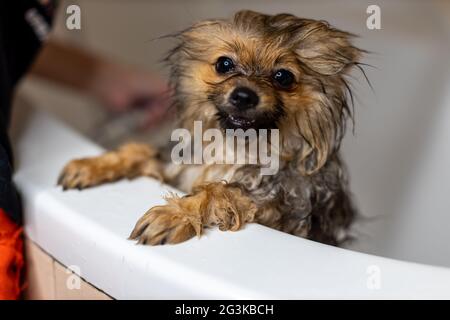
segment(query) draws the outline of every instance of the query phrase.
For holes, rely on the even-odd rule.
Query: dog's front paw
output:
[[[137,240],[139,244],[159,245],[166,244],[174,244],[183,242],[193,237],[197,234],[200,235],[201,231],[201,221],[196,221],[187,213],[183,213],[178,207],[168,204],[151,208],[144,216],[140,218],[130,236],[130,239]]]
[[[58,179],[58,185],[62,186],[64,190],[69,189],[82,189],[97,185],[106,180],[105,170],[102,170],[100,166],[96,163],[97,159],[90,159],[81,159],[70,161],[63,169]]]

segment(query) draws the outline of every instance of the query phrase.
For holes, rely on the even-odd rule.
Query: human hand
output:
[[[136,68],[128,67],[109,62],[106,62],[99,66],[91,83],[90,88],[91,93],[99,100],[102,105],[115,112],[124,112],[131,109],[137,108],[146,110],[145,115],[146,119],[141,122],[144,128],[149,128],[158,124],[165,118],[170,117],[169,110],[171,92],[167,83],[159,77],[150,73]]]
[[[169,100],[171,95],[168,84],[159,77],[148,72],[134,67],[125,66],[102,56],[77,47],[51,40],[46,43],[30,71],[35,75],[43,77],[56,83],[66,85],[92,95],[103,105],[109,109],[117,112],[129,110],[135,108],[147,109],[145,121],[139,121],[146,127],[150,127],[161,122],[162,118],[168,115]]]

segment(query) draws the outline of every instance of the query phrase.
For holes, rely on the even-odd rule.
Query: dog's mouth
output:
[[[273,129],[277,128],[277,122],[282,113],[268,113],[254,112],[250,114],[235,113],[231,112],[230,113],[222,110],[217,112],[217,117],[221,127],[224,129],[241,129],[245,130],[250,129]]]
[[[251,119],[241,116],[234,115],[228,114],[223,121],[225,125],[225,128],[229,128],[236,129],[240,128],[241,129],[249,129],[254,127],[256,121],[255,119]]]
[[[218,111],[217,115],[220,125],[224,129],[241,129],[245,130],[250,129],[261,129],[267,126],[266,121],[260,116],[246,114],[234,113],[230,113],[223,111]]]

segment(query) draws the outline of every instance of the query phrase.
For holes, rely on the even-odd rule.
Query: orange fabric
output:
[[[19,299],[21,292],[21,276],[24,264],[23,251],[22,228],[11,221],[3,209],[0,208],[0,300],[10,300]]]

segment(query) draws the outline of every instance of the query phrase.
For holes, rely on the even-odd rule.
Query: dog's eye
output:
[[[230,58],[226,57],[219,57],[216,63],[216,71],[221,74],[223,74],[232,71],[234,68],[234,64],[232,60]]]
[[[286,89],[290,88],[293,84],[295,80],[295,78],[293,74],[289,71],[284,69],[280,69],[274,73],[273,78],[276,84],[282,88]]]

